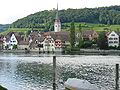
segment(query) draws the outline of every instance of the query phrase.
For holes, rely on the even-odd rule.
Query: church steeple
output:
[[[59,19],[58,14],[58,4],[57,2],[57,6],[56,15],[56,19]]]
[[[58,4],[57,2],[57,5],[56,16],[54,24],[54,31],[57,32],[61,31],[61,23],[59,17]]]

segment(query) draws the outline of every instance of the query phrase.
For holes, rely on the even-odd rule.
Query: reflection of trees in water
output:
[[[45,84],[49,83],[47,84],[51,83],[52,77],[52,66],[49,64],[37,63],[33,62],[35,63],[22,63],[17,66],[17,70],[16,74],[21,76],[19,77],[22,77],[23,81],[25,79],[27,81],[28,81],[40,84]]]
[[[98,65],[100,64],[90,65],[89,64],[75,65],[77,66],[73,65],[66,64],[66,65],[58,67],[58,71],[57,69],[58,72],[60,69],[59,76],[58,76],[61,80],[62,78],[64,82],[65,81],[69,78],[77,78],[87,80],[93,84],[97,84],[99,86],[97,87],[102,87],[106,88],[110,90],[114,89],[115,84],[114,81],[115,83],[114,78],[115,80],[114,74],[115,76],[114,72],[114,68],[112,68],[116,66],[101,65],[103,64]]]

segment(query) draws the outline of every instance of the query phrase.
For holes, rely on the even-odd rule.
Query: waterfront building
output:
[[[97,37],[99,36],[97,32],[94,30],[85,30],[82,32],[82,36],[83,40],[89,40],[91,41],[99,38]]]
[[[43,45],[43,51],[54,52],[55,50],[55,42],[53,38],[49,35],[48,36],[47,35],[42,43]]]
[[[113,31],[110,33],[109,34],[107,37],[108,42],[108,46],[117,47],[119,46],[119,35],[114,31]]]

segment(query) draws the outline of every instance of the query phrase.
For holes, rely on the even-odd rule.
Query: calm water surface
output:
[[[10,90],[52,90],[52,61],[53,55],[49,55],[27,54],[0,54],[0,85],[4,86]],[[120,64],[120,56],[94,56],[76,55],[57,55],[57,83],[59,87],[60,83],[58,82],[62,80],[63,82],[67,80],[69,78],[76,78],[83,79],[87,80],[93,84],[96,84],[100,89],[105,90],[114,90],[115,86],[115,64],[118,63]]]

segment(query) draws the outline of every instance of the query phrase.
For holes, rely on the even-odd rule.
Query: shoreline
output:
[[[74,51],[68,52],[66,51],[63,53],[59,51],[51,52],[47,53],[49,52],[44,52],[44,54],[57,54],[70,55],[119,55],[120,57],[120,50],[103,50],[89,49],[80,49],[80,51]],[[30,54],[28,53],[34,53],[43,54],[43,52],[38,53],[40,52],[37,50],[31,50],[28,52],[27,52],[24,50],[0,50],[2,54],[3,53],[23,53],[28,54],[26,53]]]

